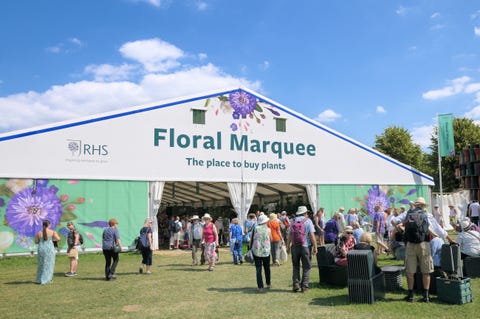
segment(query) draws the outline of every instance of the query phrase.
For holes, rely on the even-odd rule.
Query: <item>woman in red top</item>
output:
[[[281,232],[280,223],[280,222],[277,218],[277,214],[272,212],[269,216],[270,221],[267,223],[267,227],[270,228],[271,238],[270,237],[272,263],[276,266],[280,266],[279,260],[279,256],[280,252],[281,244],[283,240]]]
[[[204,250],[205,257],[208,262],[209,266],[208,270],[213,272],[217,255],[215,250],[218,245],[218,233],[216,228],[212,221],[210,214],[206,213],[203,217],[204,225],[202,239],[202,243],[203,241],[205,247]]]

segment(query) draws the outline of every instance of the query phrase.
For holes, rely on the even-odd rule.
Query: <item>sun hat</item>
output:
[[[299,215],[303,215],[309,211],[307,210],[306,206],[299,206],[297,211],[296,213],[297,217]]]
[[[470,228],[471,224],[470,219],[467,217],[461,221],[461,226],[463,230],[468,230]]]
[[[353,227],[351,226],[345,226],[344,231],[346,233],[350,232],[353,233]]]
[[[281,215],[286,215],[288,213],[285,211],[283,211],[282,210]]]
[[[191,219],[192,220],[199,220],[200,219],[198,215],[193,215]]]
[[[419,197],[415,200],[414,204],[417,205],[427,205],[425,199],[423,197]]]
[[[205,215],[201,218],[204,219],[210,219],[211,221],[212,218],[210,214],[209,213],[205,213],[207,214],[203,214]]]
[[[270,220],[276,220],[277,218],[277,214],[275,213],[271,213],[269,216]]]
[[[269,219],[266,215],[261,215],[258,217],[257,224],[260,225],[267,223],[269,220]]]

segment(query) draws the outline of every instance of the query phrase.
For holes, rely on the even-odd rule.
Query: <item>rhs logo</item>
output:
[[[70,152],[72,157],[79,157],[83,155],[86,156],[107,156],[109,152],[108,151],[108,146],[103,144],[91,144],[82,142],[82,140],[77,140],[69,139],[67,147]]]

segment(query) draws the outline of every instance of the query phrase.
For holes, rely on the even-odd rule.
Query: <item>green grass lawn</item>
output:
[[[434,295],[430,304],[417,302],[410,304],[403,301],[403,293],[386,293],[386,299],[372,304],[348,304],[348,288],[338,288],[318,285],[319,275],[315,260],[311,275],[311,289],[305,294],[291,292],[291,261],[279,267],[272,267],[272,288],[265,293],[256,293],[255,268],[251,265],[233,266],[229,250],[221,249],[219,263],[213,272],[208,272],[205,266],[192,267],[190,251],[161,251],[155,252],[151,275],[139,275],[138,270],[141,256],[132,252],[122,253],[117,271],[117,280],[105,281],[103,277],[104,258],[102,254],[81,254],[77,277],[65,277],[64,273],[68,271],[68,261],[66,255],[57,255],[54,282],[44,286],[34,284],[37,257],[10,257],[0,258],[0,312],[3,318],[191,318],[310,318],[327,316],[331,318],[467,318],[477,318],[479,308],[476,302],[480,296],[480,279],[472,280],[474,302],[463,305],[452,305],[440,303]],[[383,255],[379,261],[380,266],[399,264]]]

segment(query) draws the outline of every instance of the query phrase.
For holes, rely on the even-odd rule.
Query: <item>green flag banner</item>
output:
[[[453,119],[453,114],[439,114],[438,117],[438,139],[440,156],[444,157],[447,156],[451,156],[455,154],[454,143]]]

